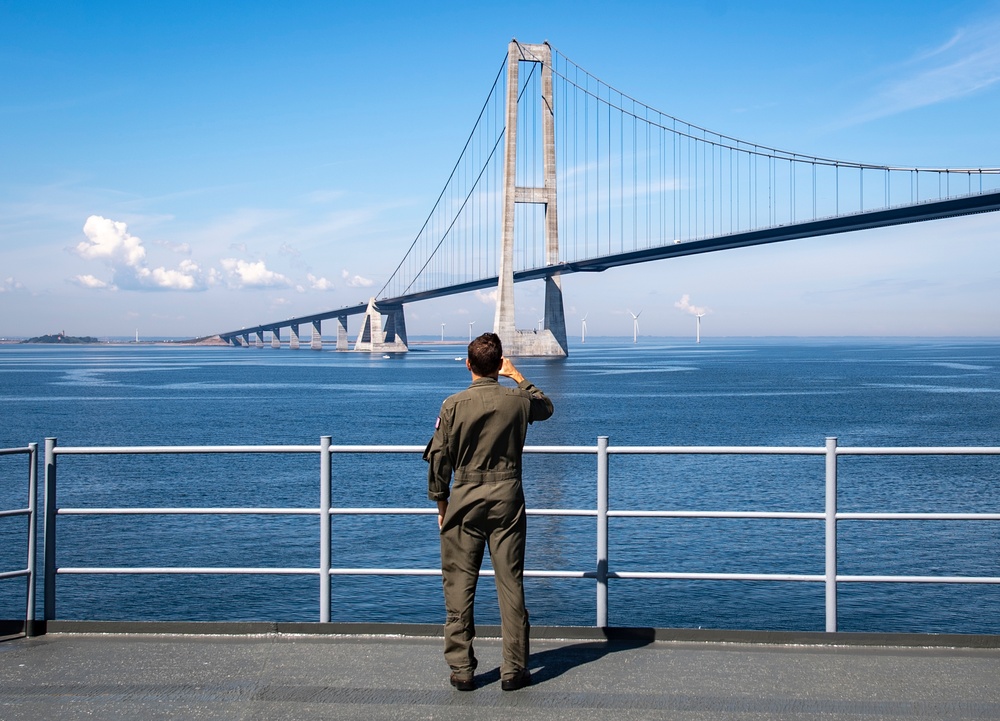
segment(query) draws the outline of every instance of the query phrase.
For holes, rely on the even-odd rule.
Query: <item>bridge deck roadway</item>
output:
[[[663,245],[654,245],[642,249],[525,270],[515,271],[514,282],[543,279],[556,273],[599,272],[616,267],[669,258],[856,231],[1000,210],[1000,189],[986,192],[895,207],[847,214],[816,220],[810,220]],[[366,302],[357,305],[218,334],[227,341],[242,335],[269,332],[295,324],[303,325],[344,315],[353,315],[366,312]],[[498,277],[490,277],[389,298],[379,298],[380,303],[388,307],[498,286]]]
[[[160,719],[210,720],[413,719],[611,719],[821,719],[825,721],[918,718],[937,719],[1000,719],[1000,648],[834,646],[654,641],[533,640],[531,668],[535,684],[516,692],[501,692],[499,680],[500,643],[493,638],[477,641],[480,664],[475,692],[458,692],[449,687],[439,638],[374,636],[214,635],[52,633],[0,642],[0,717],[3,721],[101,719],[156,721]]]

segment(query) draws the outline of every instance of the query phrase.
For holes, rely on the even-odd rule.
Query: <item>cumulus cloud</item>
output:
[[[326,291],[333,290],[334,286],[333,282],[324,277],[317,277],[310,273],[306,276],[312,290]]]
[[[369,287],[373,285],[374,281],[358,275],[351,275],[347,269],[342,269],[342,276],[347,286],[355,288],[364,287]]]
[[[182,269],[170,270],[161,267],[154,269],[143,268],[137,269],[136,277],[158,288],[173,290],[196,290],[197,282],[194,275],[201,271],[195,263],[182,264]]]
[[[78,275],[71,279],[71,282],[82,287],[93,289],[108,289],[113,290],[117,288],[89,274],[84,275]]]
[[[695,315],[705,315],[708,311],[708,309],[690,304],[690,294],[684,294],[679,301],[674,303],[675,307],[685,312]]]
[[[144,261],[146,252],[140,239],[128,233],[127,224],[93,215],[86,220],[83,231],[88,241],[81,241],[76,248],[78,255],[89,260],[106,260],[114,264],[120,264],[130,267],[136,267]]]
[[[135,290],[172,290],[187,291],[202,290],[214,281],[215,273],[204,274],[198,264],[188,259],[183,260],[175,270],[162,267],[150,268],[146,261],[146,250],[140,238],[129,233],[127,224],[92,214],[86,221],[83,230],[87,240],[79,243],[74,250],[82,259],[102,261],[113,270],[113,282],[109,283],[101,280],[90,274],[76,276],[72,281],[83,287],[114,290],[120,288]],[[179,252],[186,252],[190,249],[184,244],[168,246]]]
[[[293,287],[292,281],[284,275],[267,269],[263,260],[252,262],[232,258],[228,258],[221,261],[229,286],[235,288],[260,288]]]

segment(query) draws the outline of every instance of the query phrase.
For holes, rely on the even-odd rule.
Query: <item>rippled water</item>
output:
[[[694,344],[642,339],[639,344],[592,340],[562,361],[523,359],[518,367],[554,399],[556,415],[529,430],[528,445],[593,445],[599,435],[609,435],[612,445],[822,445],[828,435],[847,446],[1000,445],[1000,341],[716,341]],[[335,444],[423,445],[430,435],[441,399],[467,385],[462,346],[429,345],[389,358],[349,353],[227,348],[0,346],[0,447],[20,446],[52,436],[61,446],[311,444],[330,434]],[[318,455],[59,456],[59,507],[317,507],[319,492]],[[318,566],[318,522],[314,516],[172,516],[59,517],[59,566]],[[822,511],[823,457],[612,456],[610,497],[612,509]],[[318,580],[311,576],[59,576],[58,617],[115,619],[318,620]],[[610,523],[610,570],[823,574],[822,521],[613,518]],[[611,580],[609,606],[612,625],[822,630],[824,587],[813,583]],[[989,511],[1000,510],[1000,459],[960,457],[841,457],[839,501],[841,511]],[[1000,575],[1000,522],[842,521],[838,569],[844,574]],[[1000,632],[1000,586],[847,583],[840,585],[840,630]],[[333,566],[435,568],[439,558],[433,516],[333,517]],[[438,577],[335,577],[333,581],[333,620],[440,622],[443,615]],[[333,504],[342,507],[428,507],[424,465],[418,456],[336,456],[333,462]],[[530,455],[524,483],[531,508],[595,508],[594,456]],[[593,571],[596,555],[593,518],[531,517],[528,568]],[[540,624],[594,624],[595,582],[582,579],[530,579],[526,582],[533,622]],[[24,519],[0,518],[0,571],[23,565]],[[0,500],[4,509],[24,505],[24,460],[0,457]],[[24,581],[0,580],[0,617],[17,618],[23,603]],[[492,583],[484,577],[477,610],[482,623],[498,621]]]

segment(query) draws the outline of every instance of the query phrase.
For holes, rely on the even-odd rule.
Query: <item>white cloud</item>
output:
[[[293,286],[292,281],[283,275],[267,269],[263,261],[250,262],[232,258],[226,258],[221,261],[223,268],[228,275],[227,280],[230,286],[234,288],[260,288],[289,287]]]
[[[488,305],[494,305],[497,303],[498,295],[498,290],[492,290],[487,292],[481,291],[475,291],[475,297],[481,302]]]
[[[136,277],[158,288],[172,290],[192,290],[196,288],[197,282],[194,275],[180,270],[169,270],[161,267],[151,270],[147,268],[138,269]]]
[[[122,264],[129,267],[136,267],[142,262],[146,254],[140,239],[128,233],[127,226],[124,222],[117,222],[93,214],[86,221],[83,230],[88,240],[80,242],[75,249],[81,257],[90,260],[106,260],[114,264]]]
[[[84,287],[97,288],[140,290],[172,290],[187,291],[202,290],[209,284],[198,265],[190,259],[182,260],[177,269],[149,268],[146,263],[146,251],[140,238],[130,234],[126,223],[118,222],[93,214],[86,221],[83,229],[88,241],[81,241],[76,247],[77,254],[84,259],[103,261],[114,270],[114,283],[108,284],[89,274],[76,276],[73,280]],[[172,249],[185,252],[186,244],[169,245]]]
[[[674,303],[675,307],[685,312],[695,315],[704,315],[709,311],[705,308],[696,306],[690,304],[690,294],[683,294],[680,300]]]
[[[342,277],[348,286],[354,288],[365,287],[369,287],[373,285],[374,281],[358,275],[351,275],[347,269],[343,269],[342,272]]]
[[[84,275],[77,275],[70,281],[82,287],[92,289],[100,289],[117,290],[114,286],[103,281],[90,274]]]
[[[326,291],[333,290],[334,286],[333,282],[324,277],[318,277],[311,274],[307,274],[307,279],[310,285],[313,290]]]

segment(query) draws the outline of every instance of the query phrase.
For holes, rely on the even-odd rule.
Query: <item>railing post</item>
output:
[[[331,560],[331,508],[332,462],[330,449],[332,437],[322,435],[320,443],[320,565],[319,569],[320,583],[320,623],[329,623],[331,616],[331,578],[330,574]]]
[[[57,508],[56,493],[56,456],[55,451],[57,438],[45,438],[44,505],[45,516],[43,526],[43,554],[44,558],[43,617],[44,621],[54,620],[56,604],[56,515]]]
[[[25,636],[35,636],[34,627],[36,596],[36,553],[37,509],[37,478],[38,444],[33,442],[28,444],[29,454],[28,531],[27,564],[28,575],[25,626]]]
[[[598,436],[597,441],[597,537],[596,541],[597,555],[597,569],[596,626],[605,629],[608,625],[608,518],[609,496],[609,469],[608,454],[609,436]]]
[[[837,470],[837,437],[827,437],[826,441],[825,468],[825,570],[825,603],[826,617],[825,630],[832,633],[837,631]]]

